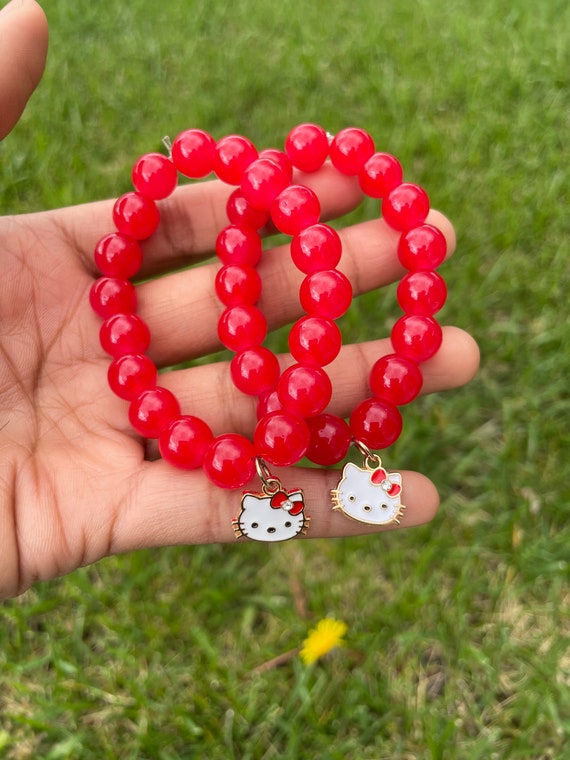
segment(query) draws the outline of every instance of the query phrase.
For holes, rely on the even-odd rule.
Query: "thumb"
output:
[[[48,38],[48,30],[46,17],[40,6],[33,0],[12,0],[0,10],[0,141],[8,134],[19,119],[29,98],[39,82],[45,66]]]

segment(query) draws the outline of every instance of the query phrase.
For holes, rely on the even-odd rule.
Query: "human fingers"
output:
[[[251,436],[256,423],[257,399],[239,392],[232,383],[228,362],[220,362],[162,374],[159,382],[174,393],[180,402],[183,413],[202,417],[216,434],[235,432]],[[390,339],[383,339],[344,346],[336,360],[325,368],[332,384],[333,394],[327,411],[342,417],[348,417],[355,406],[369,395],[368,378],[372,366],[380,357],[392,353]],[[447,326],[443,328],[443,339],[441,347],[433,357],[421,365],[423,380],[421,395],[448,390],[467,384],[476,373],[479,363],[479,351],[476,343],[470,335],[459,328]],[[280,361],[282,368],[292,363],[291,357],[281,355]],[[113,424],[117,423],[116,409],[112,408]],[[156,446],[151,443],[150,450],[155,450]],[[126,412],[123,420],[127,423]]]
[[[179,186],[168,199],[158,202],[161,218],[160,225],[151,238],[141,243],[143,254],[143,264],[140,274],[143,277],[166,272],[195,263],[212,254],[217,234],[228,224],[226,212],[226,202],[229,196],[236,188],[217,180]],[[72,241],[73,247],[89,272],[97,276],[93,260],[93,249],[101,238],[114,230],[112,215],[115,200],[106,200],[47,212],[45,219],[49,221],[59,230],[65,230],[66,240]],[[320,201],[323,220],[339,217],[355,208],[361,200],[362,194],[355,178],[342,175],[328,162],[319,171],[309,174],[295,173],[295,181],[315,189]],[[122,193],[133,188],[124,187]]]
[[[140,548],[182,544],[198,544],[236,541],[232,522],[240,511],[241,491],[219,489],[209,483],[200,471],[184,473],[173,471],[164,461],[145,462],[136,483],[125,496],[117,511],[110,543],[110,553],[120,553]],[[296,468],[275,469],[274,473],[288,489],[301,488],[305,494],[306,514],[310,519],[307,538],[329,538],[376,533],[399,527],[413,527],[430,521],[435,516],[439,503],[437,490],[431,481],[419,473],[402,471],[402,503],[406,506],[399,525],[375,526],[352,520],[332,509],[331,490],[338,486],[340,471]]]
[[[213,263],[163,277],[138,286],[139,314],[151,328],[152,338],[150,353],[154,361],[160,366],[167,366],[218,350],[220,346],[217,330],[218,320],[224,308],[215,296],[214,281],[220,264]],[[398,260],[396,251],[399,235],[379,218],[345,228],[340,233],[343,245],[343,255],[338,267],[350,280],[355,295],[375,289],[394,281],[405,272]],[[295,267],[289,254],[289,245],[282,245],[265,253],[258,268],[263,282],[263,291],[258,306],[263,313],[271,330],[295,320],[303,313],[299,300],[299,287],[304,276]],[[432,210],[427,220],[440,228],[447,238],[449,256],[455,248],[455,237],[452,225],[441,213]]]
[[[33,0],[12,0],[0,10],[0,141],[9,133],[18,120],[28,100],[41,78],[45,65],[48,40],[48,30],[46,17],[40,6]]]

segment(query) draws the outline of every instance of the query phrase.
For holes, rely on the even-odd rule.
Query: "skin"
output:
[[[107,387],[106,374],[110,359],[98,345],[99,320],[88,307],[88,292],[96,276],[91,254],[98,239],[112,230],[110,200],[76,207],[0,219],[0,259],[3,272],[0,305],[0,598],[16,596],[35,582],[59,576],[111,554],[154,546],[235,541],[231,520],[239,510],[239,492],[218,489],[198,470],[183,473],[157,458],[156,443],[140,440],[127,423],[127,403],[115,397]],[[215,298],[213,284],[217,266],[209,264],[179,273],[178,266],[203,260],[211,253],[217,232],[225,225],[225,201],[231,189],[216,181],[180,188],[161,205],[162,222],[150,245],[145,244],[142,276],[167,275],[138,287],[139,313],[152,329],[150,355],[160,368],[218,349],[216,326],[223,307]],[[33,0],[13,0],[0,13],[0,135],[5,136],[15,124],[43,71],[47,46],[47,25],[43,12]],[[237,432],[251,436],[256,422],[254,400],[237,392],[231,383],[228,365],[220,362],[162,375],[160,383],[176,394],[185,413],[198,413],[216,433]],[[378,219],[344,229],[342,269],[350,278],[356,294],[388,284],[404,274],[395,255],[398,235]],[[304,488],[311,518],[310,537],[334,537],[377,532],[377,528],[349,520],[331,509],[330,490],[338,483],[338,472],[298,469],[273,472],[288,486]],[[366,379],[374,360],[392,351],[388,339],[343,347],[340,357],[327,368],[335,390],[329,411],[345,416],[368,394]],[[423,394],[458,387],[469,381],[477,370],[479,355],[474,339],[458,328],[444,327],[444,343],[436,356],[423,365]],[[294,268],[284,247],[267,250],[259,267],[266,293],[281,293],[282,299],[262,298],[259,304],[272,329],[302,316],[297,293],[302,276]],[[356,183],[327,166],[315,175],[297,177],[318,191],[325,218],[335,218],[357,205],[361,197]],[[430,480],[419,473],[403,472],[407,508],[402,528],[431,521],[438,507],[438,493]],[[450,256],[456,245],[451,223],[433,210],[428,219],[445,232]],[[292,360],[281,356],[283,367]]]

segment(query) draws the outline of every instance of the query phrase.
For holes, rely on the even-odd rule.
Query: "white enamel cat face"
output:
[[[287,540],[307,531],[309,518],[305,517],[304,508],[303,493],[299,491],[293,491],[286,494],[283,492],[270,496],[263,494],[246,493],[242,498],[241,511],[234,523],[234,530],[237,537],[244,536],[257,541],[276,542]]]
[[[384,525],[395,522],[399,522],[405,508],[401,503],[402,478],[400,473],[388,473],[381,466],[374,469],[362,469],[352,463],[347,463],[344,468],[342,477],[336,489],[332,491],[333,509],[341,511],[349,517],[358,521],[374,525]]]

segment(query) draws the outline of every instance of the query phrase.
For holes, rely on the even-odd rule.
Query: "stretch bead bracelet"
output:
[[[202,130],[187,130],[174,139],[169,157],[156,153],[143,155],[132,168],[134,190],[118,198],[112,212],[116,230],[100,240],[95,249],[95,262],[102,274],[90,291],[91,307],[104,321],[100,331],[101,346],[113,358],[108,374],[110,388],[129,403],[129,421],[140,436],[157,439],[162,458],[182,469],[202,468],[212,482],[222,488],[241,488],[258,473],[263,491],[244,493],[234,527],[237,535],[264,541],[285,540],[308,530],[303,491],[285,488],[267,465],[290,466],[306,456],[317,464],[330,465],[343,460],[352,442],[365,459],[363,468],[349,462],[344,468],[337,488],[332,491],[333,508],[354,519],[375,525],[397,522],[403,513],[401,474],[387,472],[375,450],[392,445],[403,429],[399,407],[412,401],[422,389],[420,363],[437,353],[443,334],[433,315],[444,305],[447,287],[435,270],[446,257],[446,241],[440,230],[426,222],[430,199],[419,186],[403,182],[402,168],[394,156],[376,151],[371,136],[359,128],[345,129],[332,138],[317,124],[301,124],[288,134],[284,152],[272,149],[259,153],[248,139],[233,134],[217,142]],[[161,223],[158,204],[175,190],[179,173],[196,180],[213,172],[224,182],[237,186],[227,201],[228,224],[217,237],[216,252],[222,264],[215,281],[216,294],[225,307],[217,328],[221,343],[236,353],[229,368],[236,389],[258,398],[258,422],[252,441],[233,432],[215,437],[205,421],[183,413],[172,392],[158,385],[158,370],[146,353],[150,343],[150,329],[136,313],[136,290],[130,281],[143,263],[140,241],[149,238]],[[324,367],[337,357],[343,339],[335,322],[350,306],[353,288],[337,267],[343,251],[338,233],[320,221],[320,200],[307,186],[292,184],[293,170],[316,172],[328,158],[340,173],[357,177],[364,194],[381,199],[383,220],[400,234],[397,257],[408,272],[398,285],[397,298],[404,313],[391,330],[392,354],[377,359],[368,377],[372,396],[360,402],[347,421],[326,411],[333,389]],[[263,344],[267,331],[266,319],[256,305],[263,285],[255,268],[262,256],[261,229],[269,222],[290,237],[293,264],[305,275],[299,294],[305,315],[290,328],[289,345],[295,363],[281,373],[277,357]]]

